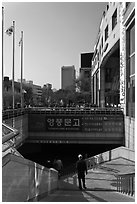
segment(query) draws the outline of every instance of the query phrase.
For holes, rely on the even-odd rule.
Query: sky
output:
[[[4,8],[4,32],[13,24],[13,20],[15,22],[15,81],[20,78],[20,66],[20,50],[19,43],[21,35],[21,31],[23,31],[24,40],[23,59],[23,77],[27,80],[32,80],[34,84],[42,86],[47,83],[51,83],[53,88],[60,89],[61,87],[61,66],[70,66],[74,65],[78,76],[79,73],[81,53],[93,52],[103,11],[105,10],[107,2],[37,2],[9,2],[3,1],[2,5]],[[4,76],[8,76],[12,80],[12,61],[13,57],[12,46],[12,37],[4,33]]]

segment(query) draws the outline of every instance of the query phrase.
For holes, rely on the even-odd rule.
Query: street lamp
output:
[[[23,73],[23,31],[21,31],[21,38],[19,44],[19,45],[21,48],[21,81],[20,85],[21,95],[21,108],[22,110],[24,106],[23,93],[22,85]]]

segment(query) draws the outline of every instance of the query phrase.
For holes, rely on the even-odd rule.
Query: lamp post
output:
[[[21,81],[20,85],[21,95],[21,108],[22,110],[24,106],[23,93],[22,81],[23,77],[23,31],[21,31],[21,39],[19,43],[19,45],[21,48]]]
[[[15,60],[15,21],[13,21],[13,65],[12,69],[13,67],[12,72],[12,87],[13,101],[13,110],[14,112],[15,104],[15,99],[14,86],[14,66],[15,62],[14,64]]]
[[[3,82],[4,78],[4,7],[2,7],[2,110],[4,110],[4,92],[3,94],[4,90],[4,80]]]
[[[11,36],[13,32],[13,57],[12,72],[12,90],[13,102],[13,106],[12,104],[13,108],[13,112],[14,111],[15,103],[14,88],[14,69],[15,55],[15,21],[13,21],[13,25],[9,27],[6,31],[6,34],[10,36]]]

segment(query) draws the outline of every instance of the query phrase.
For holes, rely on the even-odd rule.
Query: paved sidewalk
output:
[[[135,198],[116,192],[116,178],[113,171],[115,167],[115,171],[120,172],[118,173],[123,172],[126,167],[126,171],[133,171],[134,167],[133,163],[127,162],[127,160],[125,164],[125,160],[120,159],[112,162],[108,162],[109,166],[109,171],[106,171],[107,167],[108,167],[106,163],[105,166],[105,170],[103,169],[89,170],[87,175],[86,176],[86,183],[87,189],[85,190],[80,191],[78,187],[77,175],[73,175],[63,179],[63,178],[59,181],[58,185],[58,189],[54,193],[50,194],[45,198],[39,201],[42,202],[135,202]],[[120,165],[115,165],[115,163],[119,164]],[[110,168],[111,165],[111,170]]]

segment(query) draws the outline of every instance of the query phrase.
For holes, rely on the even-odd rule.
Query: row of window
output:
[[[99,51],[96,56],[94,60],[94,64],[98,64],[96,63],[100,60],[102,53],[103,55],[103,35],[101,39],[101,44],[99,48]],[[112,31],[114,29],[117,23],[117,9],[116,9],[112,16]],[[106,32],[103,34],[105,34],[104,38],[105,36],[104,40],[105,38],[105,43],[108,37],[108,33],[109,29],[108,31],[108,25],[107,25],[104,32]]]
[[[114,29],[117,23],[117,8],[112,16],[112,31]],[[105,42],[107,40],[108,36],[108,24],[105,29]]]
[[[126,106],[127,114],[128,116],[135,117],[135,23],[133,20],[133,22],[130,26],[126,32],[126,36],[127,42],[126,40],[127,48],[127,108]]]
[[[126,102],[126,115],[127,115],[131,117],[135,117],[135,19],[134,21],[133,16],[131,22],[132,20],[132,22],[126,31]],[[102,36],[100,44],[99,50],[96,50],[96,52],[94,60],[92,63],[95,67],[100,60],[103,53],[103,36]],[[112,16],[112,30],[114,29],[117,23],[117,9],[116,9]],[[107,37],[108,39],[109,26],[107,25],[104,32],[104,40],[106,43]],[[96,81],[93,76],[93,90],[95,93]],[[96,93],[93,97],[93,101],[96,102],[97,96],[97,94]],[[128,7],[130,3],[128,1],[126,4],[126,8]]]

